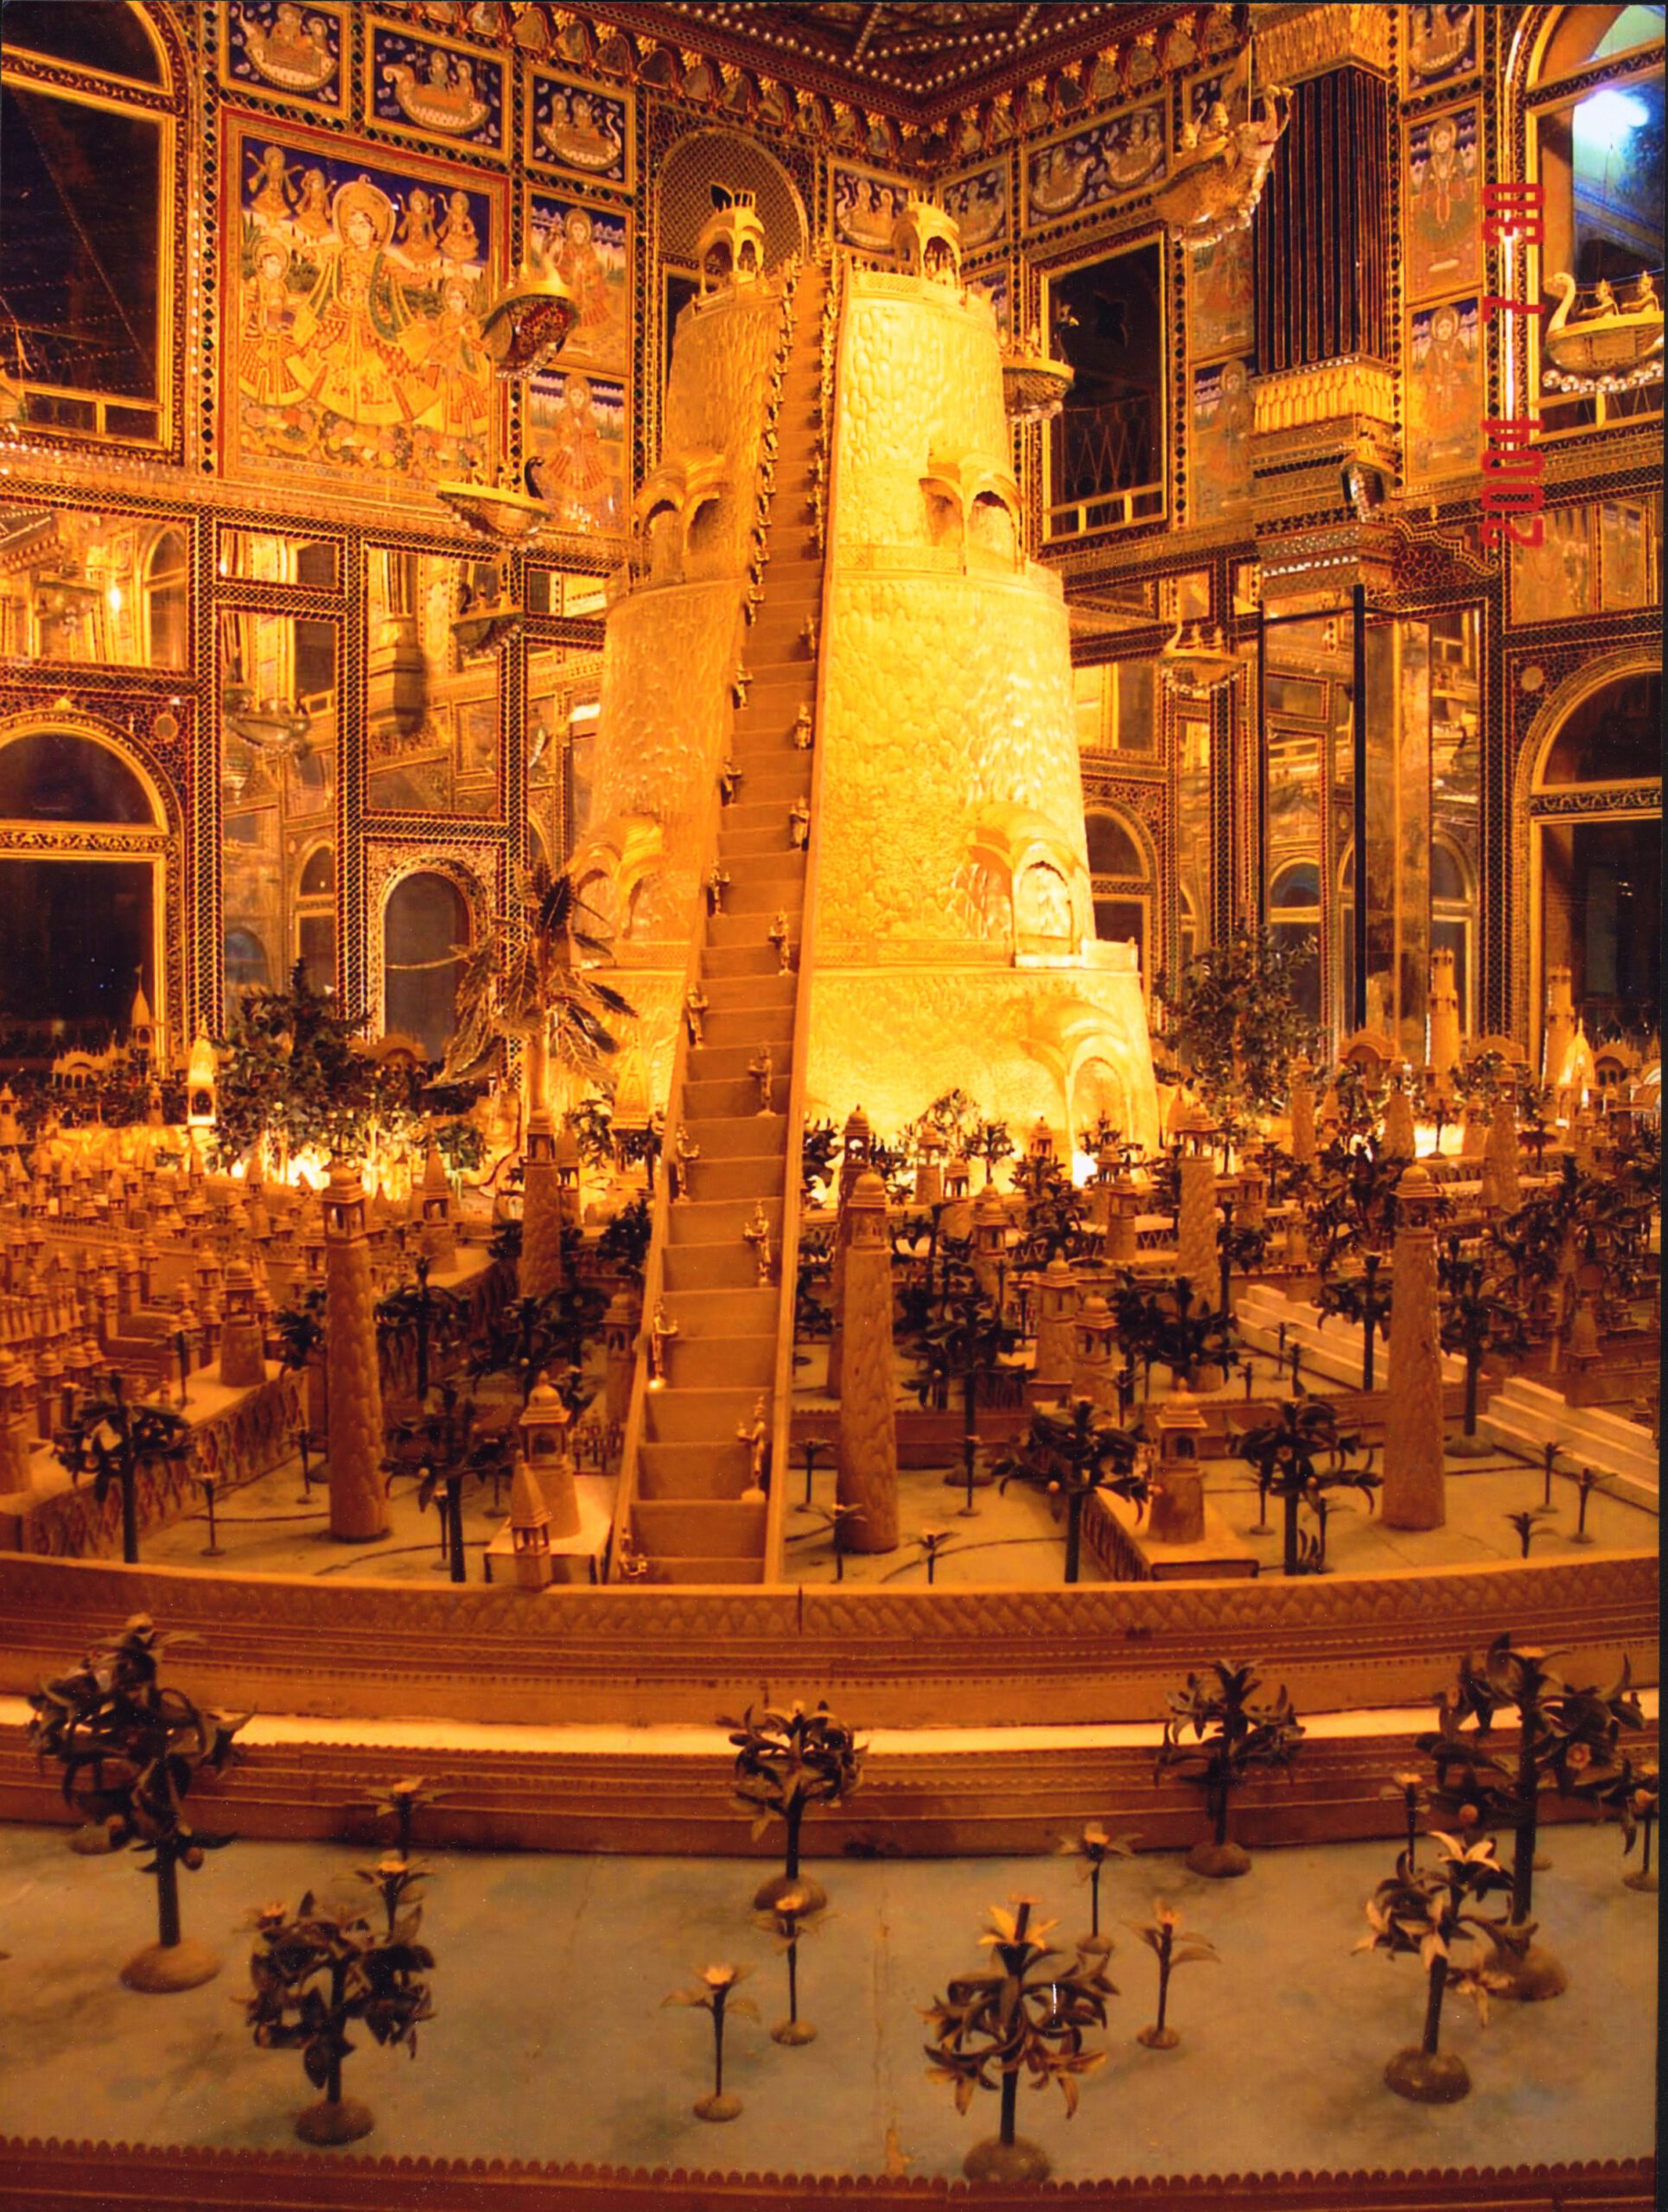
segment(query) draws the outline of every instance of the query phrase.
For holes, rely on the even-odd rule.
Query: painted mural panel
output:
[[[371,118],[383,128],[433,143],[436,138],[498,154],[503,150],[506,133],[506,88],[504,63],[491,56],[448,41],[412,36],[402,28],[373,22],[370,33],[367,107]]]
[[[944,207],[958,226],[964,256],[971,256],[1005,239],[1009,232],[1008,175],[1006,165],[998,163],[952,180],[944,186],[940,195]]]
[[[1158,101],[1106,118],[1031,155],[1027,162],[1025,215],[1032,229],[1086,211],[1120,196],[1149,188],[1164,175],[1167,164],[1163,104]]]
[[[246,467],[279,461],[350,475],[403,474],[430,480],[493,467],[499,402],[477,322],[496,252],[497,200],[492,194],[407,168],[373,165],[335,142],[304,141],[241,129],[232,134],[231,163],[239,181],[233,282],[226,285],[225,358],[232,463]]]
[[[1412,311],[1408,319],[1407,385],[1405,440],[1406,470],[1410,478],[1431,478],[1474,470],[1478,465],[1483,396],[1478,299],[1474,296]]]
[[[1601,502],[1599,514],[1601,575],[1601,604],[1604,611],[1650,606],[1659,597],[1659,502],[1654,509],[1640,500]]]
[[[1511,569],[1511,615],[1513,625],[1526,625],[1590,614],[1599,608],[1599,567],[1595,556],[1593,508],[1587,504],[1547,508],[1543,518],[1542,543],[1535,548],[1512,542]]]
[[[532,164],[629,190],[633,180],[633,154],[630,110],[626,102],[595,86],[534,70],[528,86],[527,157]]]
[[[1406,264],[1408,296],[1417,299],[1479,281],[1481,273],[1479,260],[1480,213],[1478,176],[1479,111],[1474,105],[1410,124],[1407,131]]]
[[[838,241],[869,254],[883,255],[891,253],[894,223],[910,198],[913,188],[907,183],[837,162],[831,168],[830,189],[832,225]]]
[[[1406,10],[1406,34],[1404,48],[1407,91],[1412,95],[1472,73],[1477,66],[1477,9],[1471,4],[1414,5]]]
[[[970,295],[976,295],[989,301],[995,315],[999,338],[1004,345],[1012,340],[1012,298],[1009,270],[1003,266],[968,279],[966,288]]]
[[[232,90],[285,99],[339,114],[346,113],[347,97],[346,10],[334,4],[296,4],[296,0],[231,0],[218,10],[220,81]]]
[[[573,372],[534,376],[526,385],[529,478],[532,489],[551,506],[559,529],[584,536],[616,532],[623,528],[627,507],[627,440],[625,385]]]
[[[627,371],[630,359],[629,296],[630,275],[628,219],[621,213],[533,193],[528,198],[528,222],[548,261],[573,291],[578,304],[577,320],[563,350],[563,360],[573,365]]]
[[[1242,512],[1251,496],[1251,436],[1253,411],[1248,362],[1236,359],[1194,369],[1192,373],[1188,485],[1189,520],[1198,523]]]
[[[1248,348],[1254,340],[1254,300],[1251,233],[1235,228],[1213,245],[1189,251],[1188,332],[1190,350],[1196,359]]]

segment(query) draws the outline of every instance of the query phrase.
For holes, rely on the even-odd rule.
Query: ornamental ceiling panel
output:
[[[933,119],[971,101],[1025,83],[1094,50],[1187,15],[1216,12],[1134,3],[1135,0],[628,0],[584,10],[588,16],[687,48],[695,47],[746,68],[918,121]]]

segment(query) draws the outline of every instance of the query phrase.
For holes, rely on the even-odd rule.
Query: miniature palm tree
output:
[[[1513,1828],[1511,1921],[1522,1929],[1531,1927],[1540,1795],[1549,1786],[1565,1796],[1592,1788],[1594,1779],[1616,1767],[1620,1730],[1643,1726],[1643,1718],[1626,1658],[1617,1681],[1607,1688],[1572,1688],[1550,1666],[1544,1650],[1513,1645],[1509,1632],[1501,1633],[1480,1660],[1467,1653],[1442,1701],[1438,1730],[1418,1738],[1418,1748],[1434,1759],[1442,1796],[1452,1802],[1456,1770],[1468,1804],[1488,1796],[1490,1813]],[[1503,1994],[1526,2000],[1555,1998],[1568,1986],[1563,1967],[1549,1953],[1525,1940],[1504,1962]],[[1499,1715],[1513,1713],[1519,1730],[1514,1763],[1510,1766],[1492,1756],[1488,1740]]]
[[[455,1339],[462,1322],[462,1307],[453,1294],[430,1286],[430,1262],[426,1255],[418,1255],[414,1261],[415,1281],[400,1286],[379,1303],[376,1317],[379,1333],[398,1340],[409,1340],[413,1347],[415,1397],[420,1406],[428,1396],[431,1350],[442,1349]]]
[[[736,1984],[748,1977],[750,1968],[722,1962],[704,1967],[700,1985],[672,1993],[663,2001],[664,2005],[680,2005],[708,2010],[713,2020],[715,2075],[713,2092],[697,2100],[692,2109],[697,2117],[715,2123],[737,2118],[742,2108],[739,2096],[723,2090],[723,2053],[725,2018],[731,2013],[757,2018],[756,2010],[749,1999],[735,1999],[732,1993]]]
[[[420,1510],[436,1503],[442,1516],[450,1580],[462,1584],[468,1578],[462,1503],[463,1486],[468,1478],[488,1477],[501,1468],[510,1449],[506,1435],[477,1429],[478,1411],[474,1399],[461,1399],[455,1383],[441,1384],[436,1403],[392,1426],[395,1454],[387,1464],[393,1468],[415,1466],[419,1475],[417,1501]]]
[[[440,1079],[449,1082],[472,1076],[492,1060],[506,1035],[519,1035],[526,1039],[533,1105],[544,1104],[545,1070],[551,1057],[600,1088],[618,1042],[609,1023],[633,1014],[633,1007],[594,972],[609,953],[609,943],[566,874],[553,874],[546,863],[538,861],[520,876],[503,926],[487,934],[460,971],[456,998],[457,1020]]]
[[[1062,1497],[1066,1517],[1064,1580],[1068,1586],[1079,1581],[1083,1516],[1090,1497],[1104,1489],[1141,1505],[1149,1494],[1146,1476],[1136,1465],[1145,1433],[1097,1421],[1094,1402],[1084,1396],[1073,1401],[1071,1418],[1065,1421],[1040,1410],[1034,1412],[1028,1438],[1020,1451],[1000,1460],[993,1470],[1003,1494],[1012,1480],[1043,1489],[1054,1502],[1056,1516]]]
[[[1465,1363],[1465,1390],[1461,1435],[1446,1446],[1450,1456],[1477,1457],[1493,1448],[1477,1435],[1479,1382],[1483,1363],[1492,1353],[1517,1357],[1528,1348],[1521,1312],[1516,1301],[1486,1285],[1482,1266],[1474,1266],[1464,1281],[1454,1284],[1441,1320],[1440,1338],[1443,1351],[1461,1355]]]
[[[1058,2082],[1070,2117],[1077,2108],[1079,2080],[1105,2063],[1105,2052],[1084,2050],[1085,2030],[1106,2025],[1106,1999],[1117,1993],[1107,1975],[1104,1953],[1079,1952],[1074,1966],[1062,1974],[1056,1964],[1062,1954],[1043,1940],[1054,1923],[1029,1923],[1034,1899],[1015,1898],[1013,1911],[990,1907],[990,1924],[979,1943],[993,1952],[995,1970],[951,1980],[946,1994],[922,2015],[933,2025],[936,2043],[926,2046],[931,2077],[953,2085],[958,2112],[966,2113],[977,2089],[1001,2091],[999,2134],[974,2146],[962,2168],[969,2179],[1012,2182],[1045,2179],[1050,2165],[1041,2147],[1015,2135],[1017,2088],[1023,2071],[1037,2088]]]
[[[770,1910],[755,1915],[755,1924],[776,1937],[778,1949],[786,1956],[789,2007],[787,2018],[771,2030],[772,2040],[786,2046],[797,2047],[810,2044],[818,2035],[815,2026],[799,2018],[798,2008],[798,1950],[800,1939],[819,1929],[822,1917],[811,1902],[804,1885],[782,1892]]]
[[[358,1802],[369,1807],[374,1820],[392,1820],[394,1823],[396,1853],[403,1861],[411,1859],[415,1824],[417,1814],[444,1800],[445,1794],[420,1776],[408,1776],[379,1786],[369,1797]]]
[[[107,1395],[94,1395],[80,1401],[66,1428],[54,1440],[55,1457],[75,1476],[92,1471],[94,1502],[102,1508],[113,1484],[119,1489],[124,1563],[138,1565],[138,1487],[144,1471],[187,1459],[191,1446],[188,1423],[169,1407],[128,1399],[120,1373],[111,1372]]]
[[[1449,1992],[1464,1995],[1477,2005],[1480,2019],[1486,2020],[1489,1992],[1501,1986],[1502,1978],[1493,1967],[1455,1964],[1454,1948],[1481,1936],[1496,1942],[1507,1924],[1468,1909],[1490,1894],[1511,1889],[1511,1877],[1496,1863],[1492,1837],[1468,1847],[1458,1838],[1438,1832],[1432,1836],[1439,1853],[1435,1866],[1417,1873],[1403,1853],[1394,1875],[1381,1882],[1365,1908],[1372,1932],[1356,1948],[1420,1956],[1427,1974],[1427,2002],[1421,2044],[1397,2052],[1385,2067],[1385,2080],[1398,2094],[1414,2101],[1441,2103],[1457,2101],[1470,2091],[1469,2074],[1459,2056],[1439,2049],[1443,1999]]]
[[[1006,1123],[999,1120],[980,1120],[974,1129],[970,1147],[971,1155],[979,1158],[985,1166],[985,1188],[992,1185],[996,1167],[1001,1160],[1012,1155],[1015,1148],[1012,1135]]]
[[[1378,1337],[1387,1339],[1391,1306],[1388,1284],[1381,1278],[1382,1254],[1369,1249],[1363,1255],[1363,1273],[1359,1276],[1327,1276],[1320,1286],[1318,1302],[1322,1318],[1335,1313],[1363,1330],[1362,1390],[1368,1393],[1375,1388],[1375,1347]]]
[[[299,1306],[281,1309],[274,1317],[273,1325],[278,1343],[280,1361],[286,1372],[316,1372],[321,1385],[322,1426],[328,1428],[328,1370],[325,1364],[326,1340],[325,1293],[316,1285],[305,1292]],[[304,1413],[304,1423],[310,1427],[310,1416]]]
[[[1508,1513],[1504,1516],[1518,1533],[1520,1547],[1520,1557],[1525,1560],[1529,1557],[1531,1544],[1535,1535],[1541,1531],[1545,1522],[1552,1517],[1550,1511],[1544,1508],[1531,1508]]]
[[[1101,1935],[1099,1919],[1099,1882],[1106,1863],[1111,1859],[1132,1857],[1139,1837],[1133,1834],[1112,1836],[1100,1822],[1087,1822],[1079,1836],[1062,1838],[1056,1847],[1060,1853],[1079,1859],[1079,1879],[1086,1879],[1091,1886],[1092,1923],[1090,1934],[1078,1946],[1084,1952],[1095,1948],[1111,1952],[1111,1939]]]
[[[1379,1480],[1364,1467],[1357,1470],[1348,1464],[1357,1447],[1357,1439],[1339,1434],[1335,1412],[1327,1401],[1301,1395],[1283,1404],[1275,1418],[1245,1431],[1238,1439],[1238,1454],[1256,1468],[1260,1496],[1278,1497],[1284,1509],[1283,1571],[1289,1577],[1302,1571],[1299,1541],[1298,1508],[1307,1503],[1314,1509],[1330,1488],[1350,1487],[1359,1490],[1369,1503]]]
[[[1396,1773],[1378,1794],[1380,1797],[1399,1800],[1403,1806],[1405,1827],[1405,1857],[1410,1868],[1417,1867],[1418,1828],[1424,1782],[1424,1777],[1417,1771],[1405,1770]]]
[[[761,1838],[779,1818],[786,1829],[785,1872],[761,1885],[753,1901],[757,1910],[773,1910],[784,1891],[803,1892],[809,1910],[821,1910],[827,1897],[820,1885],[799,1874],[800,1832],[805,1815],[812,1807],[838,1803],[859,1783],[864,1751],[852,1732],[822,1702],[811,1713],[796,1702],[790,1712],[747,1707],[740,1721],[720,1718],[736,1749],[734,1794],[737,1807],[753,1816],[753,1838]]]
[[[1204,1789],[1212,1834],[1193,1846],[1185,1861],[1191,1871],[1212,1878],[1235,1878],[1250,1871],[1251,1857],[1229,1834],[1229,1796],[1258,1765],[1289,1770],[1305,1733],[1283,1685],[1272,1703],[1258,1704],[1255,1694],[1262,1685],[1251,1663],[1232,1667],[1219,1660],[1207,1675],[1190,1674],[1181,1692],[1171,1693],[1156,1768],[1156,1780],[1172,1770]]]
[[[1166,2023],[1169,1981],[1174,1970],[1182,1964],[1194,1962],[1219,1962],[1217,1952],[1206,1940],[1195,1936],[1177,1937],[1181,1913],[1161,1898],[1154,1902],[1152,1921],[1146,1923],[1130,1922],[1126,1923],[1154,1952],[1158,1963],[1158,1997],[1156,2022],[1138,2032],[1136,2039],[1149,2049],[1167,2050],[1175,2048],[1181,2040],[1178,2032]]]
[[[159,1632],[147,1615],[133,1616],[120,1633],[94,1644],[79,1669],[48,1683],[31,1697],[30,1741],[39,1758],[56,1759],[63,1768],[62,1794],[86,1819],[104,1821],[113,1848],[130,1844],[146,1857],[143,1870],[157,1882],[158,1937],[125,1966],[121,1979],[133,1989],[162,1993],[199,1986],[219,1971],[220,1961],[210,1948],[181,1936],[178,1872],[201,1869],[207,1851],[224,1847],[230,1836],[197,1833],[186,1815],[185,1801],[198,1777],[222,1770],[244,1721],[199,1707],[181,1691],[159,1681],[164,1651],[184,1638]]]
[[[424,1976],[434,1966],[433,1955],[417,1939],[421,1920],[418,1872],[401,1861],[389,1860],[372,1878],[385,1904],[386,1925],[379,1931],[353,1903],[321,1901],[307,1892],[292,1916],[284,1904],[266,1905],[258,1915],[258,1944],[249,1963],[253,1990],[245,2006],[258,2048],[301,2049],[308,2080],[323,2096],[296,2116],[296,2133],[315,2145],[342,2144],[365,2136],[375,2123],[366,2105],[342,2094],[342,2062],[354,2047],[346,2031],[357,2022],[380,2044],[416,2051],[417,2025],[433,2016],[430,1992]]]
[[[1632,1785],[1620,1799],[1620,1822],[1624,1839],[1624,1855],[1630,1855],[1636,1837],[1642,1836],[1641,1864],[1623,1878],[1625,1885],[1641,1892],[1654,1893],[1658,1887],[1657,1872],[1652,1863],[1652,1836],[1659,1809],[1658,1770],[1648,1766],[1632,1776]]]

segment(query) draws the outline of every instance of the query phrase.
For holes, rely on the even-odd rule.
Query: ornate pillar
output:
[[[842,1377],[837,1446],[837,1494],[839,1503],[861,1508],[846,1524],[844,1543],[851,1549],[866,1553],[889,1552],[898,1545],[898,1476],[894,1392],[891,1260],[887,1235],[887,1194],[880,1175],[866,1171],[858,1177],[848,1196],[844,1295],[846,1341]]]
[[[1389,1377],[1381,1515],[1385,1528],[1423,1529],[1440,1527],[1445,1522],[1442,1358],[1438,1331],[1436,1212],[1439,1192],[1427,1168],[1417,1163],[1405,1170],[1399,1181],[1393,1261]]]
[[[1073,1268],[1063,1257],[1055,1257],[1044,1270],[1038,1294],[1038,1319],[1033,1372],[1034,1388],[1038,1397],[1065,1397],[1069,1391],[1079,1291]]]
[[[553,1115],[548,1107],[535,1106],[529,1113],[524,1165],[522,1243],[519,1270],[519,1287],[521,1296],[539,1298],[559,1287],[562,1281],[561,1239],[563,1209]]]
[[[384,1442],[375,1322],[375,1299],[366,1225],[366,1199],[359,1169],[342,1160],[333,1160],[324,1206],[330,1535],[339,1541],[372,1541],[388,1532],[386,1500],[381,1466]]]

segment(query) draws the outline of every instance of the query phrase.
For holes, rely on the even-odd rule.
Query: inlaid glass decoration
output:
[[[553,168],[577,178],[629,189],[634,180],[630,109],[624,101],[595,86],[536,70],[531,73],[528,92],[527,159],[535,166]]]
[[[346,112],[347,93],[346,8],[314,0],[229,0],[213,11],[219,24],[220,81],[240,93],[277,99],[341,114]]]
[[[1026,220],[1031,229],[1085,212],[1107,201],[1152,187],[1165,174],[1167,163],[1163,104],[1156,101],[1106,118],[1029,156],[1026,166]]]
[[[504,63],[476,48],[411,35],[405,29],[375,22],[371,28],[368,69],[369,116],[379,127],[417,137],[429,145],[445,141],[496,154],[504,149],[506,115]]]

